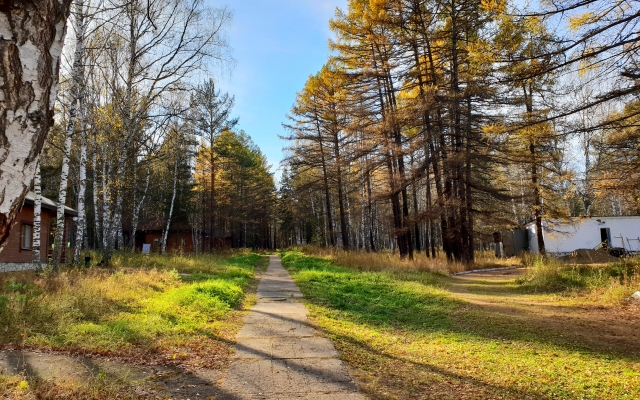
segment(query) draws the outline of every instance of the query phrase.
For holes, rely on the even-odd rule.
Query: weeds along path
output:
[[[307,308],[295,299],[302,297],[302,293],[282,266],[280,258],[276,256],[270,256],[270,265],[259,283],[257,294],[258,300],[245,319],[245,323],[237,338],[235,359],[232,363],[221,385],[222,394],[218,399],[301,399],[321,399],[364,400],[330,340],[320,336],[318,331],[307,322]]]

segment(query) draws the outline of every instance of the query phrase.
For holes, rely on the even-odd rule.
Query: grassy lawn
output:
[[[126,254],[116,254],[111,268],[67,269],[57,274],[45,274],[37,276],[32,273],[0,275],[0,344],[5,348],[52,350],[80,354],[102,355],[128,362],[143,364],[179,365],[189,368],[223,368],[232,349],[234,337],[242,323],[240,310],[247,308],[254,299],[245,294],[254,282],[255,273],[266,268],[269,259],[256,254],[177,256]],[[15,378],[0,377],[0,389],[4,386],[15,387]]]
[[[638,333],[638,310],[609,302],[577,301],[577,297],[553,290],[541,290],[541,280],[531,276],[519,279],[496,280],[470,277],[456,278],[423,270],[397,269],[365,271],[361,268],[336,266],[329,259],[305,256],[298,252],[284,252],[283,262],[301,288],[315,321],[334,342],[367,395],[375,399],[489,399],[563,398],[568,399],[630,399],[640,397],[640,343]],[[587,278],[582,284],[589,285]]]

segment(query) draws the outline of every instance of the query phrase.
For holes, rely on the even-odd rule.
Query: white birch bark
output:
[[[59,195],[56,217],[56,228],[54,240],[54,246],[52,256],[52,261],[54,269],[55,270],[60,262],[61,256],[63,249],[63,240],[65,224],[64,212],[65,208],[67,184],[68,183],[69,165],[70,154],[72,142],[72,135],[66,134],[63,153],[61,176],[60,180]]]
[[[172,197],[166,228],[163,233],[161,251],[162,254],[165,254],[166,250],[166,244],[171,222],[174,205],[177,189],[177,177],[178,173],[177,169],[178,165],[178,161],[176,157],[174,164],[174,175],[173,190]]]
[[[79,177],[79,181],[78,202],[77,209],[78,213],[77,224],[77,229],[73,260],[74,264],[80,263],[80,254],[83,246],[86,222],[85,209],[86,176],[87,151],[86,134],[83,129],[81,140],[80,154]]]
[[[101,263],[105,265],[109,265],[116,244],[121,244],[122,240],[122,207],[123,197],[118,187],[112,187],[112,193],[108,197],[110,204],[107,204],[107,200],[105,197],[105,212],[104,217],[108,222],[108,226],[105,227],[105,233],[106,239],[103,251],[103,256]],[[116,178],[115,186],[121,185],[124,179],[125,174],[124,161],[124,157],[120,156],[115,166]],[[106,192],[106,183],[105,190]]]
[[[57,90],[60,61],[71,0],[37,0],[31,1],[5,0],[0,8],[0,251],[6,242],[10,228],[22,205],[36,172],[36,167],[50,127],[53,123],[54,106]]]
[[[130,247],[135,250],[135,239],[137,228],[139,221],[139,214],[142,206],[146,198],[150,181],[150,165],[151,165],[150,161],[147,161],[147,169],[145,181],[145,187],[143,192],[142,197],[139,202],[134,205],[134,211],[132,219],[132,229],[130,243]]]
[[[102,189],[102,247],[106,252],[108,245],[107,241],[108,243],[110,236],[109,209],[108,193],[107,188],[108,170],[105,146],[103,143],[102,148],[102,175],[101,179]]]
[[[83,0],[76,0],[74,24],[75,32],[75,48],[74,57],[71,74],[70,100],[68,121],[65,134],[65,143],[63,152],[61,176],[56,221],[56,229],[54,241],[54,248],[52,260],[55,269],[60,262],[61,256],[66,244],[62,243],[65,229],[65,222],[64,213],[66,201],[70,156],[72,143],[72,139],[75,133],[78,110],[82,101],[84,76],[83,60],[84,56],[84,4]],[[66,253],[67,261],[70,255]]]
[[[34,179],[34,191],[35,195],[34,202],[34,214],[32,239],[33,241],[32,252],[32,262],[37,264],[37,269],[40,270],[41,258],[40,252],[41,242],[41,206],[42,202],[41,189],[41,178],[40,167],[39,164],[36,168],[36,173]]]
[[[98,190],[97,167],[98,167],[97,160],[97,145],[94,141],[94,147],[92,153],[92,185],[93,189],[92,194],[93,199],[94,221],[95,243],[96,247],[100,247],[102,243],[102,229],[100,221]]]
[[[122,186],[126,176],[125,159],[125,155],[119,157],[115,170],[117,173],[117,179],[115,191],[115,203],[112,209],[112,218],[110,222],[110,233],[108,245],[105,251],[103,260],[106,264],[110,264],[111,257],[116,245],[121,248],[123,240],[122,239],[122,218],[123,190]]]
[[[123,245],[122,222],[122,195],[118,199],[117,207],[116,208],[117,212],[114,217],[113,232],[114,238],[115,248],[122,249]]]

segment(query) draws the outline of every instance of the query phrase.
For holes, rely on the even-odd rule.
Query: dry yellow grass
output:
[[[349,251],[313,246],[304,246],[296,249],[306,254],[329,259],[338,265],[363,271],[402,270],[429,271],[447,274],[459,272],[467,270],[521,266],[522,262],[518,257],[497,259],[492,252],[476,252],[476,262],[472,265],[467,265],[460,263],[448,263],[445,256],[441,251],[436,258],[427,257],[424,253],[416,253],[413,260],[400,259],[398,255],[387,251],[373,252]]]
[[[640,257],[616,259],[616,262],[603,264],[572,264],[562,260],[534,255],[526,255],[522,257],[524,266],[529,267],[526,274],[517,281],[522,285],[537,291],[557,292],[581,300],[602,305],[617,305],[627,302],[630,296],[640,289]]]
[[[265,268],[269,260],[256,254],[201,256],[118,254],[111,268],[68,268],[55,273],[20,273],[0,275],[0,348],[52,350],[62,353],[101,355],[122,363],[161,365],[184,369],[204,369],[221,370],[225,368],[232,350],[232,341],[242,324],[242,309],[255,298],[244,294],[254,290],[254,273]],[[98,375],[80,386],[61,384],[52,380],[43,381],[36,376],[8,376],[0,370],[0,399],[88,399],[139,398],[128,383]]]

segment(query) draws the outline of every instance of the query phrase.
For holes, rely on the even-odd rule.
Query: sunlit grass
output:
[[[208,339],[233,337],[228,328],[239,325],[227,323],[231,311],[239,306],[245,296],[245,289],[253,279],[255,265],[264,259],[256,254],[217,256],[171,256],[128,254],[116,254],[112,268],[69,269],[56,274],[47,274],[37,277],[25,274],[0,278],[0,344],[88,352],[124,354],[146,353],[155,354],[174,352],[177,347],[193,345],[201,338]]]
[[[296,252],[283,253],[283,262],[301,288],[315,321],[335,343],[342,356],[351,366],[366,394],[372,398],[416,399],[429,398],[447,399],[494,398],[630,399],[640,397],[640,364],[638,358],[619,349],[601,348],[570,335],[561,335],[537,321],[528,321],[505,314],[492,312],[465,302],[447,290],[450,278],[427,271],[388,268],[375,271],[338,267],[328,259],[309,257]]]
[[[349,251],[313,246],[303,246],[292,250],[327,260],[344,267],[366,272],[385,271],[432,272],[445,275],[471,269],[478,270],[494,268],[526,267],[525,275],[512,284],[526,291],[560,294],[565,297],[572,297],[576,302],[584,301],[606,305],[615,305],[625,301],[635,292],[640,290],[640,258],[624,258],[615,263],[604,265],[577,265],[568,263],[552,257],[544,257],[533,254],[525,253],[517,257],[505,258],[498,258],[490,251],[476,252],[475,262],[472,266],[448,262],[441,251],[436,258],[427,257],[423,252],[415,254],[413,260],[402,259],[388,251],[375,252]]]

